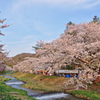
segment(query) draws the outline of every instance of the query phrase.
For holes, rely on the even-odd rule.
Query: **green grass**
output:
[[[71,93],[75,95],[76,96],[89,99],[90,100],[100,100],[100,93],[92,91],[82,90],[75,90],[68,92]]]
[[[7,73],[12,72],[10,71],[5,71],[1,73],[0,74],[3,75]]]
[[[16,89],[9,86],[5,85],[4,81],[8,81],[9,79],[10,78],[5,78],[2,76],[0,76],[0,100],[37,100],[28,96],[26,91]]]

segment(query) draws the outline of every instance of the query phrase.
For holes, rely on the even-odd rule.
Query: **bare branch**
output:
[[[1,29],[0,31],[0,35],[4,36],[5,35],[1,33]]]
[[[1,28],[5,28],[11,26],[9,25],[5,25],[7,24],[3,25],[0,27]]]
[[[2,23],[7,19],[2,19],[4,20],[0,20],[0,23]]]

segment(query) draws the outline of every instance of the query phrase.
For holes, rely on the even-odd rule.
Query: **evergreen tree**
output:
[[[95,16],[94,15],[93,22],[97,22],[100,21],[99,17]]]

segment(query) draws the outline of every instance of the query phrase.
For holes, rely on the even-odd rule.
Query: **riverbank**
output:
[[[27,95],[27,92],[23,91],[24,90],[19,90],[6,85],[5,84],[4,82],[10,80],[9,78],[6,78],[2,76],[0,76],[0,100],[37,100],[33,98],[32,98]]]
[[[15,77],[20,80],[26,83],[27,84],[23,85],[23,87],[31,89],[39,90],[48,91],[65,91],[63,92],[68,93],[76,96],[81,98],[85,98],[89,100],[100,100],[100,86],[99,82],[98,84],[88,84],[88,89],[86,90],[81,90],[83,89],[79,90],[75,90],[71,87],[73,86],[69,86],[69,90],[64,87],[65,84],[68,79],[63,77],[51,76],[36,75],[32,74],[25,73],[19,72],[15,73],[14,72],[11,76]]]
[[[37,75],[27,73],[17,72],[18,73],[14,73],[10,75],[17,78],[17,79],[22,81],[26,83],[26,85],[25,83],[22,87],[28,88],[31,89],[39,90],[48,91],[63,91],[64,89],[64,87],[63,87],[65,83],[68,79],[63,77],[51,76]]]
[[[77,97],[82,98],[89,100],[100,100],[100,93],[94,91],[84,90],[73,90],[71,91],[66,91],[66,93],[71,94]]]

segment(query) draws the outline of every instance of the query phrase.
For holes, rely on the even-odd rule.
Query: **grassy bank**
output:
[[[76,90],[66,91],[66,93],[70,93],[78,97],[85,98],[87,98],[89,100],[100,100],[100,83],[96,83],[98,84],[88,84],[88,89],[86,90]]]
[[[0,100],[37,100],[33,98],[29,98],[31,97],[27,96],[27,93],[25,91],[16,89],[9,86],[5,85],[4,81],[8,81],[9,79],[10,78],[5,78],[2,76],[0,76]]]
[[[20,80],[26,83],[26,84],[22,86],[24,87],[37,90],[52,91],[62,91],[64,88],[63,87],[65,83],[68,79],[63,77],[51,76],[36,75],[32,74],[18,72],[11,75],[14,77],[15,77]]]
[[[66,92],[74,95],[81,98],[87,98],[89,100],[100,100],[100,93],[94,91],[82,90],[73,90],[68,92],[67,90]]]

